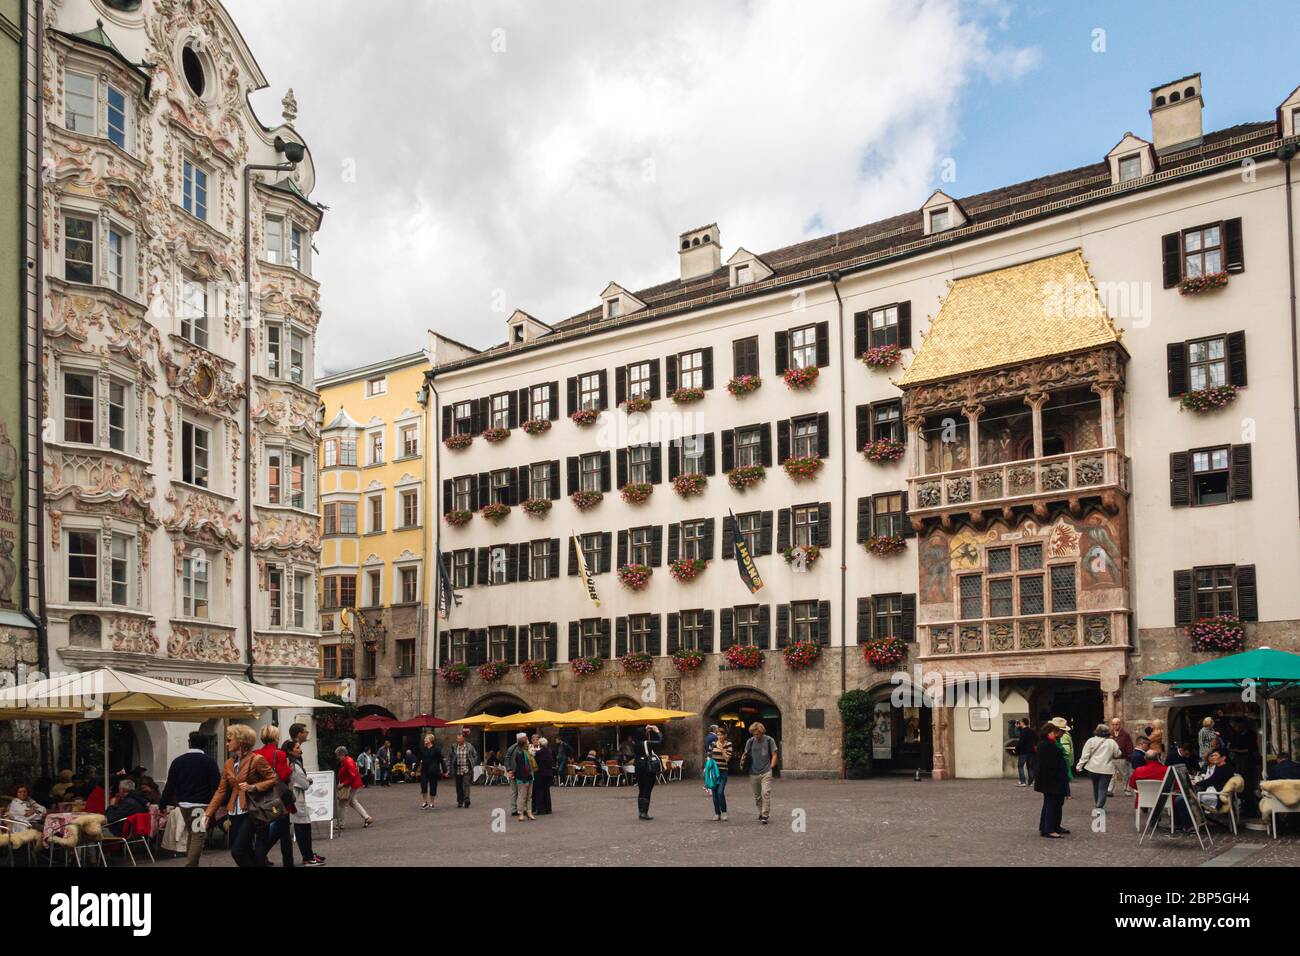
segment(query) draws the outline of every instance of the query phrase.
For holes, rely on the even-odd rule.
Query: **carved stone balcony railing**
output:
[[[976,655],[1010,652],[1048,652],[1077,649],[1127,647],[1125,635],[1125,610],[1104,610],[1033,616],[966,620],[920,625],[922,657]]]
[[[1063,498],[1111,490],[1128,491],[1128,459],[1114,447],[913,477],[909,479],[909,512],[913,515],[951,510],[972,510],[1024,503],[1040,498],[1059,497]]]

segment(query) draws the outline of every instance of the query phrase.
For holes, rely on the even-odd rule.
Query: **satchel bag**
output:
[[[257,826],[268,826],[277,820],[282,819],[286,816],[286,808],[276,786],[261,792],[251,787],[246,793],[247,813]],[[276,782],[281,783],[276,776]]]

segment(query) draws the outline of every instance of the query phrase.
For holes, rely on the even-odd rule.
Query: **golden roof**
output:
[[[1056,355],[1066,354],[1120,341],[1120,335],[1106,313],[1080,250],[1072,251],[954,281],[899,384],[907,386]]]

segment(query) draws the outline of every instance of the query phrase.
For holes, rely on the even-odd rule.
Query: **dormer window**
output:
[[[930,233],[935,233],[944,231],[950,228],[950,210],[946,207],[930,211]]]
[[[617,297],[606,301],[605,318],[617,318],[621,313],[621,301]]]
[[[512,341],[517,344],[524,342],[524,329],[522,325],[516,325],[512,331]]]
[[[752,271],[748,264],[736,266],[736,276],[735,285],[741,285],[748,284],[753,281]]]
[[[1138,179],[1142,174],[1142,163],[1140,154],[1134,154],[1123,157],[1119,160],[1119,182],[1123,183]]]

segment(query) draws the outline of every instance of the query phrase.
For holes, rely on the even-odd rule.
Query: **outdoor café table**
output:
[[[44,820],[43,829],[43,841],[48,842],[52,837],[63,836],[69,823],[80,816],[84,815],[84,811],[72,811],[68,812],[47,813]]]

